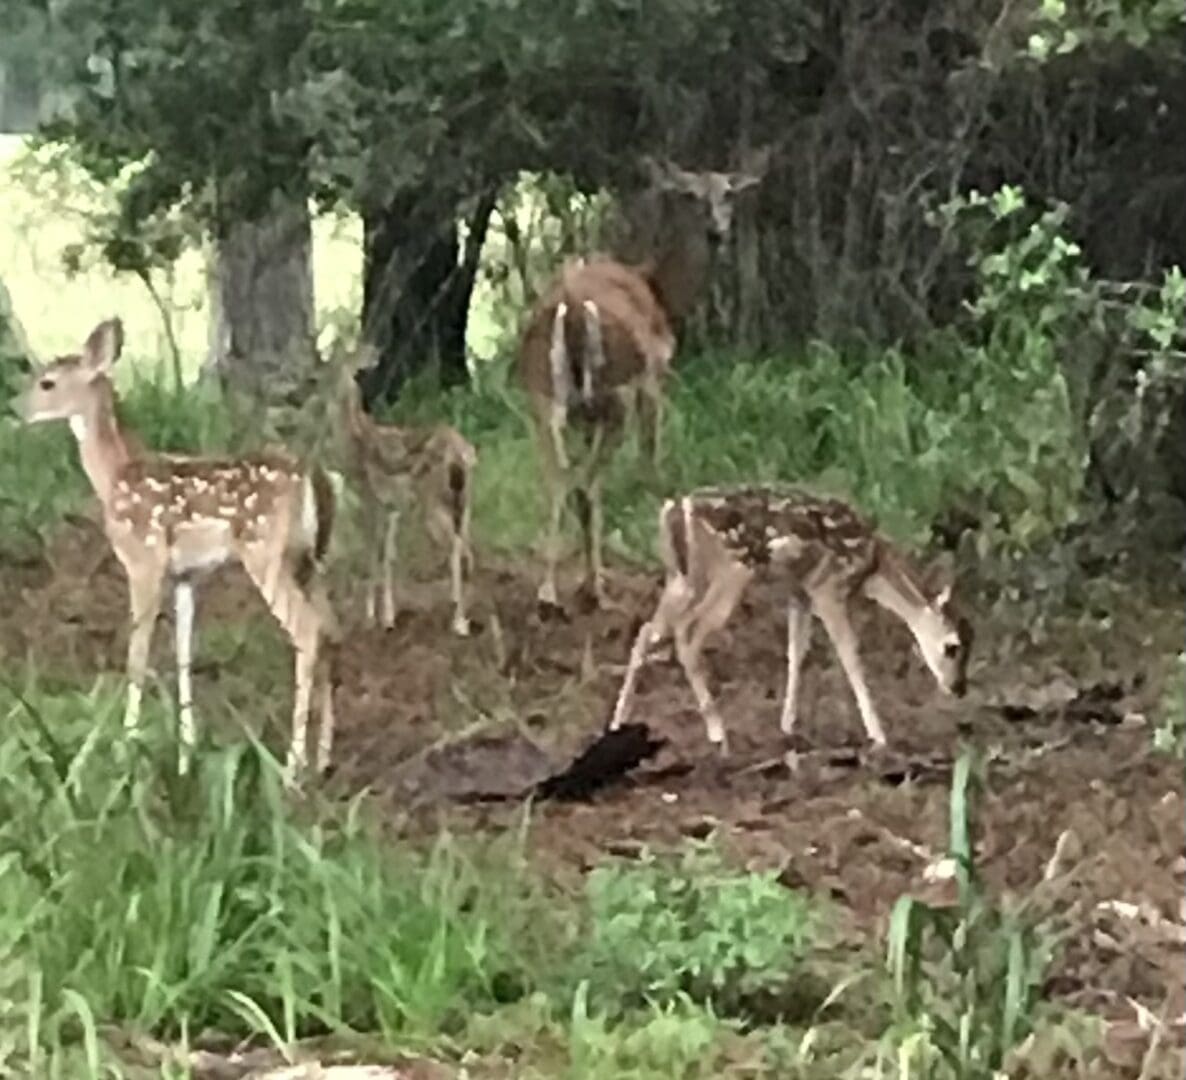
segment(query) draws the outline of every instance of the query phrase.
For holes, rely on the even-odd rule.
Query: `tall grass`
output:
[[[954,504],[977,515],[988,537],[1025,546],[1053,534],[1074,516],[1082,476],[1064,380],[1050,351],[1037,344],[1012,358],[973,349],[909,358],[897,352],[850,356],[825,347],[753,361],[725,355],[691,357],[679,366],[671,384],[660,476],[649,478],[631,444],[611,459],[606,476],[607,546],[621,558],[651,560],[655,515],[661,499],[698,485],[743,481],[804,482],[853,499],[900,540],[923,541],[935,519]],[[479,449],[474,528],[478,544],[513,552],[534,544],[544,511],[540,475],[524,399],[503,360],[480,366],[473,386],[442,395],[426,378],[410,386],[394,414],[403,421],[453,421]],[[85,491],[65,430],[25,431],[0,421],[0,522],[25,529],[47,523]],[[123,379],[122,415],[148,445],[167,450],[221,450],[236,443],[230,413],[213,384],[195,386],[179,397],[165,379],[130,376]]]
[[[896,351],[847,355],[819,345],[800,355],[779,355],[755,361],[727,355],[690,357],[678,366],[671,385],[661,475],[652,483],[631,447],[613,458],[606,473],[606,514],[609,546],[624,558],[651,558],[655,518],[660,499],[698,485],[745,481],[787,481],[811,484],[852,498],[901,540],[923,540],[935,519],[955,503],[976,514],[989,534],[1011,543],[1030,544],[1052,534],[1073,517],[1082,483],[1065,383],[1051,351],[1037,341],[1017,356],[1001,357],[982,350],[947,350],[913,358]],[[474,527],[480,539],[509,550],[533,543],[543,511],[542,490],[524,400],[510,380],[506,363],[494,362],[480,371],[474,387],[442,397],[429,384],[412,387],[395,412],[403,419],[439,419],[443,413],[474,440],[480,451]]]
[[[491,1005],[528,987],[547,929],[515,850],[470,857],[445,835],[425,855],[392,845],[356,803],[338,807],[314,801],[296,809],[286,801],[275,761],[253,743],[206,754],[193,779],[180,780],[171,769],[168,736],[141,746],[124,742],[117,698],[106,691],[50,693],[0,689],[0,997],[0,1074],[38,1075],[46,1049],[84,1040],[97,1021],[175,1037],[209,1027],[233,1034],[257,1034],[287,1043],[315,1032],[368,1031],[394,1041],[456,1028],[469,1010]],[[151,710],[148,731],[167,731],[166,718]]]

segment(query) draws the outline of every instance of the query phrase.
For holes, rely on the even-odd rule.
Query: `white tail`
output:
[[[863,674],[848,608],[858,595],[872,600],[907,623],[925,662],[942,690],[962,696],[966,690],[966,668],[972,641],[972,626],[952,610],[950,584],[931,594],[900,553],[847,504],[782,486],[700,490],[662,506],[659,522],[660,551],[668,577],[655,612],[636,637],[610,727],[622,726],[631,708],[638,674],[650,647],[673,635],[678,660],[694,693],[711,742],[725,749],[725,729],[700,659],[708,637],[726,625],[747,585],[756,577],[786,590],[788,611],[786,692],[781,713],[781,729],[789,735],[796,723],[800,668],[808,647],[812,613],[824,624],[855,696],[865,729],[872,742],[883,745],[886,738]]]
[[[587,588],[599,603],[604,598],[601,547],[601,471],[620,434],[623,418],[632,407],[637,412],[642,450],[653,468],[658,463],[664,385],[676,348],[675,324],[694,304],[707,273],[711,244],[730,232],[735,195],[761,180],[769,155],[759,155],[747,171],[736,173],[693,173],[647,161],[659,214],[656,249],[641,263],[629,264],[601,255],[569,260],[529,314],[520,347],[519,376],[531,400],[548,501],[548,514],[544,535],[545,574],[538,594],[542,604],[557,604],[556,580],[562,512],[569,490],[574,492],[584,540]],[[584,440],[579,463],[572,463],[565,432],[574,419]]]
[[[60,357],[37,371],[19,407],[27,423],[67,420],[77,439],[84,469],[101,504],[106,534],[128,577],[131,612],[127,665],[129,685],[124,723],[132,731],[138,727],[151,638],[166,584],[173,584],[181,739],[180,770],[186,772],[196,740],[191,679],[195,584],[211,569],[229,562],[240,562],[290,638],[295,650],[295,696],[286,774],[291,780],[307,761],[307,722],[315,688],[319,688],[321,721],[317,760],[319,770],[329,766],[334,729],[333,696],[339,630],[319,571],[329,541],[335,506],[326,474],[277,451],[238,459],[146,454],[118,423],[110,373],[123,347],[121,322],[114,318],[97,326],[79,354]]]
[[[421,503],[430,537],[448,547],[453,632],[462,637],[471,633],[465,582],[473,561],[470,534],[473,471],[478,461],[474,446],[451,426],[407,427],[377,423],[364,411],[355,374],[376,361],[374,352],[365,347],[350,355],[342,348],[332,360],[336,371],[343,467],[360,498],[365,539],[371,560],[366,595],[367,618],[375,620],[377,598],[383,625],[393,627],[396,615],[394,576],[397,535],[402,516],[415,501]]]

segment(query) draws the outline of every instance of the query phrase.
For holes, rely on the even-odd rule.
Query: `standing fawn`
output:
[[[389,628],[395,624],[394,571],[397,534],[401,515],[417,500],[422,506],[429,535],[436,542],[448,545],[454,634],[465,637],[472,631],[466,604],[465,577],[472,565],[470,538],[472,474],[477,462],[476,450],[466,438],[450,426],[406,427],[376,423],[363,409],[356,373],[374,364],[377,355],[365,345],[351,355],[340,349],[333,359],[338,415],[335,424],[341,443],[342,464],[360,499],[364,537],[370,561],[366,595],[367,619],[375,621],[378,594],[383,625]]]
[[[291,780],[307,761],[307,724],[315,683],[319,688],[321,720],[317,764],[321,771],[328,767],[334,730],[333,691],[336,679],[337,625],[319,572],[329,540],[334,512],[332,489],[320,468],[303,468],[285,453],[267,453],[236,459],[145,453],[117,421],[111,371],[124,345],[121,321],[112,318],[93,329],[80,354],[61,356],[35,372],[19,409],[28,423],[67,419],[79,445],[82,465],[101,504],[104,531],[128,578],[131,614],[127,661],[129,684],[124,723],[129,732],[138,728],[151,639],[166,583],[173,586],[181,744],[179,769],[186,773],[196,740],[191,680],[195,585],[212,568],[235,561],[241,564],[292,641],[295,652],[295,696],[286,777]]]
[[[520,346],[518,375],[529,396],[548,502],[544,541],[545,574],[537,594],[542,605],[557,605],[556,571],[559,558],[561,520],[567,495],[573,495],[583,537],[587,590],[598,604],[603,602],[601,470],[620,437],[626,410],[632,406],[637,411],[641,449],[652,468],[658,463],[664,382],[676,349],[677,324],[692,308],[707,276],[713,248],[730,233],[735,195],[762,180],[768,158],[756,156],[747,171],[690,173],[670,164],[662,167],[647,160],[660,217],[652,255],[642,262],[630,264],[602,255],[568,261],[529,313]],[[566,433],[571,422],[580,437],[580,463],[570,461]]]
[[[869,739],[882,746],[886,738],[864,678],[849,606],[858,597],[874,601],[906,623],[930,672],[943,692],[964,696],[972,626],[952,610],[950,583],[932,594],[901,553],[845,503],[780,486],[703,489],[664,504],[659,516],[659,545],[667,579],[655,612],[636,637],[610,727],[621,727],[631,707],[637,676],[650,647],[672,635],[679,662],[692,689],[710,741],[726,751],[725,727],[707,683],[701,655],[708,636],[725,626],[747,585],[755,578],[786,591],[788,607],[787,674],[781,717],[781,730],[790,735],[796,722],[801,663],[808,648],[812,613],[822,621],[852,689]]]

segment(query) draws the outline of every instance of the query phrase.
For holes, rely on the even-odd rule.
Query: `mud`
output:
[[[709,655],[731,743],[724,761],[709,748],[689,690],[670,656],[656,658],[641,677],[634,718],[666,742],[650,760],[587,800],[535,804],[529,841],[542,866],[580,872],[611,853],[624,855],[714,833],[747,866],[780,868],[785,882],[831,897],[842,920],[858,935],[881,933],[896,897],[908,892],[942,902],[951,884],[925,874],[945,853],[951,768],[963,745],[980,748],[987,777],[976,820],[977,863],[989,888],[1014,897],[1034,896],[1068,933],[1046,989],[1055,997],[1096,1013],[1131,1020],[1134,1000],[1157,1015],[1182,1016],[1186,909],[1186,805],[1181,761],[1154,752],[1147,719],[1162,688],[1161,659],[1182,647],[1181,610],[1115,614],[1089,664],[1062,653],[1056,633],[1041,648],[1022,642],[1007,617],[980,614],[969,698],[958,701],[938,697],[903,628],[874,612],[860,619],[864,661],[892,748],[871,753],[846,684],[819,630],[806,663],[800,730],[789,741],[777,730],[784,657],[779,598],[754,594]],[[620,574],[612,581],[613,610],[543,620],[535,609],[532,567],[485,560],[474,585],[480,632],[468,641],[450,635],[444,582],[411,584],[395,629],[367,628],[338,589],[346,629],[336,767],[327,787],[345,796],[366,788],[401,833],[420,837],[442,825],[491,832],[515,826],[524,811],[518,796],[569,762],[596,737],[608,718],[632,636],[655,598],[657,576]],[[77,521],[47,545],[46,558],[0,572],[0,655],[31,660],[41,673],[119,672],[126,640],[126,592],[119,566],[102,557],[101,536]],[[198,706],[245,683],[254,703],[263,698],[277,747],[283,745],[291,685],[276,678],[289,662],[280,632],[270,628],[269,663],[262,672],[240,656],[198,667]],[[199,597],[199,634],[216,623],[266,627],[269,617],[243,578],[229,571],[210,582]],[[173,679],[170,634],[160,627],[153,659],[164,680]]]

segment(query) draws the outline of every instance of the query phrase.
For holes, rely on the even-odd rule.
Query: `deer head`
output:
[[[121,321],[116,317],[99,324],[87,338],[81,353],[58,357],[46,365],[34,368],[29,386],[16,405],[18,413],[27,424],[64,419],[84,422],[88,408],[95,399],[91,384],[101,378],[110,378],[110,371],[122,352],[124,334]]]
[[[663,195],[674,196],[681,209],[698,212],[707,236],[712,242],[726,239],[731,231],[736,196],[761,182],[769,166],[770,154],[769,147],[750,156],[740,170],[728,172],[709,171],[690,172],[671,162],[659,162],[649,157],[643,158],[643,167],[653,190]]]

